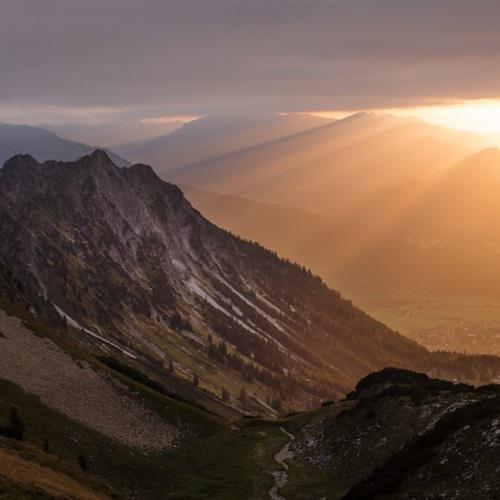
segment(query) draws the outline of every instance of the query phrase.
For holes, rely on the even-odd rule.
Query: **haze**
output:
[[[263,111],[270,112],[381,110],[403,108],[408,115],[414,107],[467,103],[479,99],[496,99],[500,93],[499,45],[497,35],[500,4],[488,1],[470,2],[457,1],[425,2],[271,2],[189,1],[179,2],[56,2],[7,1],[0,6],[0,117],[3,122],[39,124],[83,123],[90,125],[129,120],[136,124],[138,137],[154,136],[158,130],[145,133],[139,120],[168,117]],[[131,140],[128,132],[105,140],[106,145]],[[497,123],[483,131],[497,133],[499,127]]]

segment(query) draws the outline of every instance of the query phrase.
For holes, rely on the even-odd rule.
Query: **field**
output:
[[[413,339],[422,344],[431,350],[445,350],[471,353],[476,354],[484,353],[500,355],[500,301],[487,297],[441,296],[428,293],[407,293],[400,291],[377,296],[363,297],[359,298],[362,307],[373,316],[400,333]]]

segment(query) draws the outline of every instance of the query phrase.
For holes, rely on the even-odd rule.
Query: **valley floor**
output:
[[[476,354],[487,354],[500,355],[500,301],[487,297],[442,296],[425,293],[399,291],[383,295],[363,296],[354,295],[354,300],[374,317],[395,330],[425,346],[432,351],[443,350]]]

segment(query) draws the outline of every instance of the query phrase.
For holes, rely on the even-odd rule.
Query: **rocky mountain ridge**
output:
[[[149,166],[139,164],[119,169],[104,152],[98,151],[73,163],[49,161],[41,165],[25,154],[10,159],[0,173],[0,223],[2,230],[0,257],[22,282],[52,303],[72,333],[86,338],[99,352],[145,367],[171,371],[207,391],[230,398],[248,410],[269,413],[282,410],[284,402],[301,407],[317,404],[319,400],[346,393],[363,375],[386,366],[404,366],[480,382],[500,372],[500,361],[488,357],[466,358],[442,354],[430,355],[425,349],[404,338],[360,311],[304,268],[281,259],[256,244],[235,237],[211,224],[192,208],[177,187],[160,180]]]

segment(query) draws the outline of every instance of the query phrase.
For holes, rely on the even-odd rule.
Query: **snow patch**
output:
[[[262,316],[270,323],[283,333],[288,334],[281,323],[274,318],[269,315],[248,299],[230,284],[223,278],[220,275],[214,274],[214,276],[217,279],[227,287],[237,296]],[[284,314],[274,306],[272,306],[276,309],[282,314]]]
[[[276,306],[263,295],[257,292],[255,292],[256,297],[261,301],[263,302],[271,308],[282,315],[286,314],[280,309]],[[289,305],[290,308],[294,311],[293,307]]]
[[[198,283],[192,276],[186,284],[189,290],[197,295],[206,301],[215,308],[219,310],[228,316],[232,316],[231,313],[216,301],[202,289],[199,283]]]
[[[251,396],[262,406],[274,415],[277,415],[277,413],[275,409],[271,407],[271,406],[261,399],[254,394]]]
[[[194,341],[202,346],[206,346],[204,340],[199,336],[194,333],[184,329],[179,332],[179,334],[186,338]]]
[[[267,341],[264,336],[238,318],[232,314],[206,293],[192,276],[186,284],[189,289],[194,293],[202,298],[215,308],[223,313],[227,316],[231,318],[241,326],[253,334],[261,338],[263,338]]]
[[[118,345],[84,327],[66,313],[58,306],[54,302],[50,302],[54,307],[60,316],[65,319],[69,325],[80,330],[97,339],[107,344],[112,346],[131,358],[133,359],[137,359],[135,355],[124,349]]]
[[[172,257],[171,261],[173,265],[178,271],[183,272],[187,271],[187,268],[184,263],[177,259],[173,258]]]

